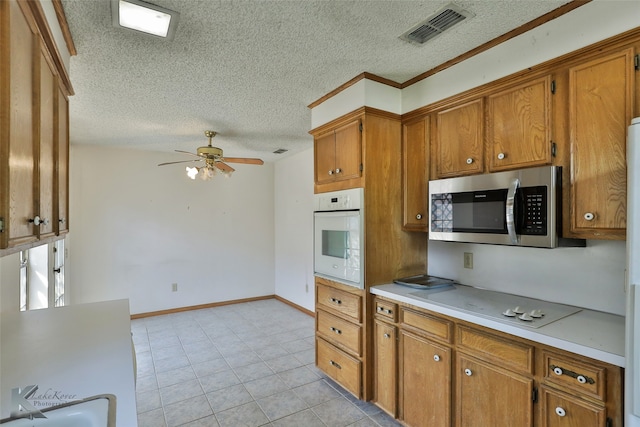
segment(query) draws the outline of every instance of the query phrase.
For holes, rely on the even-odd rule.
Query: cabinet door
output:
[[[36,171],[37,141],[34,132],[34,125],[37,118],[34,103],[35,64],[39,53],[38,40],[21,9],[20,5],[15,1],[4,1],[0,3],[1,13],[2,50],[0,59],[3,71],[1,75],[3,91],[0,107],[0,130],[2,137],[0,160],[0,218],[2,219],[4,232],[0,234],[0,247],[5,248],[37,241],[37,229],[29,220],[35,217],[35,203],[37,192]]]
[[[39,177],[39,200],[37,214],[41,219],[42,223],[37,228],[40,238],[54,235],[55,231],[53,222],[54,210],[53,196],[54,192],[54,181],[55,156],[54,141],[58,140],[54,136],[54,115],[57,86],[56,78],[45,55],[41,49],[39,57],[39,112],[39,163],[38,167]]]
[[[606,423],[606,414],[604,406],[599,406],[570,395],[541,386],[541,392],[542,414],[541,423],[541,427],[605,427]]]
[[[335,135],[333,130],[316,138],[314,142],[315,154],[314,152],[315,166],[315,180],[316,184],[320,184],[332,182],[335,180],[334,172],[335,166]]]
[[[57,151],[56,155],[57,163],[55,192],[56,196],[56,205],[54,209],[55,213],[54,218],[57,225],[57,234],[62,235],[67,233],[69,229],[69,221],[68,217],[69,209],[69,193],[68,189],[69,181],[69,124],[68,101],[62,90],[57,89],[57,97],[56,124],[57,128],[56,137],[57,137],[56,144]]]
[[[551,164],[551,128],[550,124],[551,110],[551,77],[548,76],[493,95],[488,97],[488,123],[487,136],[490,161],[489,165],[490,171],[495,171],[540,165]]]
[[[533,403],[532,399],[533,379],[524,377],[498,367],[484,363],[462,354],[458,353],[457,364],[456,383],[457,387],[456,404],[457,411],[456,422],[456,427],[474,427],[478,426],[509,427],[517,426],[524,427],[533,426]]]
[[[596,59],[570,69],[569,74],[569,118],[571,153],[571,209],[571,231],[578,233],[586,233],[594,237],[624,237],[626,225],[626,131],[632,117],[633,79],[633,50],[629,49],[618,53]]]
[[[335,180],[343,180],[361,177],[361,166],[362,162],[361,147],[362,147],[360,125],[360,120],[357,119],[345,125],[335,129]]]
[[[410,231],[428,231],[428,187],[429,165],[429,133],[430,118],[426,117],[415,122],[403,125],[402,154],[403,164],[402,175],[403,197],[403,229]]]
[[[374,343],[375,349],[374,353],[375,389],[374,402],[381,408],[394,417],[396,416],[397,402],[397,328],[387,323],[376,320],[374,324]]]
[[[482,173],[483,169],[484,119],[484,103],[481,98],[437,113],[437,174],[440,178]]]
[[[408,425],[416,427],[422,426],[427,427],[450,427],[451,423],[451,349],[434,343],[405,331],[401,331],[400,341],[401,355],[400,375],[401,387],[401,418]],[[477,426],[490,424],[474,424]]]

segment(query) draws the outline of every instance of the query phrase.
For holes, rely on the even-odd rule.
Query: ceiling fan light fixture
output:
[[[179,13],[171,10],[138,0],[111,0],[112,18],[112,22],[115,27],[125,28],[169,40],[173,38],[179,17]]]
[[[195,180],[199,172],[198,168],[196,167],[191,167],[187,166],[186,169],[187,175],[190,179]]]

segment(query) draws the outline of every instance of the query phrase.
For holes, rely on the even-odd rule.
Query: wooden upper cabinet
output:
[[[36,214],[37,170],[36,172],[38,142],[34,130],[37,113],[34,90],[39,52],[38,36],[17,1],[2,1],[0,5],[0,28],[2,41],[0,56],[2,96],[0,102],[0,130],[1,134],[0,155],[0,218],[2,222],[0,237],[0,248],[8,248],[30,243],[37,240],[37,229],[29,220],[33,220]]]
[[[315,150],[314,156],[315,162],[315,180],[317,185],[332,183],[338,181],[353,179],[361,177],[362,152],[362,148],[360,119],[356,119],[316,137],[314,142]]]
[[[39,58],[39,79],[40,83],[39,90],[39,114],[40,118],[38,131],[39,135],[39,164],[37,169],[39,173],[39,200],[37,214],[42,222],[36,228],[41,239],[56,234],[53,221],[54,211],[54,202],[53,198],[54,192],[55,152],[54,143],[57,139],[54,134],[55,106],[57,86],[56,77],[48,61],[46,53],[41,48]]]
[[[626,225],[626,135],[633,113],[634,80],[633,49],[626,49],[617,53],[595,59],[569,69],[569,135],[571,150],[571,232],[583,237],[624,238]]]
[[[430,117],[428,116],[417,121],[403,124],[402,151],[402,158],[403,164],[402,168],[403,210],[403,230],[428,232],[428,190],[429,168],[429,151]]]
[[[490,172],[519,168],[551,164],[551,75],[524,83],[524,84],[487,96],[487,146]]]
[[[437,113],[436,136],[436,162],[437,176],[440,178],[483,173],[484,116],[484,102],[481,98],[441,111]]]
[[[56,130],[56,160],[55,181],[54,220],[56,229],[59,236],[67,233],[69,229],[69,222],[68,218],[69,208],[69,107],[68,100],[62,91],[58,88],[56,100],[56,118],[55,122]]]

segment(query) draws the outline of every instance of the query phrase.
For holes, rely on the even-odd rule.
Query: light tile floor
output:
[[[139,427],[205,426],[209,427],[272,426],[308,427],[323,426],[335,427],[400,426],[396,421],[370,403],[359,401],[326,376],[314,366],[314,333],[315,323],[313,318],[275,299],[270,299],[132,320],[132,329],[137,359],[137,400]]]

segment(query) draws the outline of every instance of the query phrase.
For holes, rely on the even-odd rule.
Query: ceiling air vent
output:
[[[451,3],[441,9],[430,17],[415,26],[400,36],[401,39],[411,43],[421,45],[446,31],[464,20],[474,16],[475,15]]]
[[[277,154],[282,154],[288,151],[288,149],[281,148],[276,150],[272,153]]]

